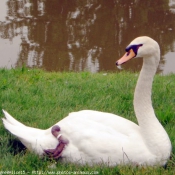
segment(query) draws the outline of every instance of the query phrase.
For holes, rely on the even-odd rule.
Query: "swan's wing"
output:
[[[77,160],[83,158],[90,161],[101,158],[106,162],[110,156],[111,160],[116,160],[116,157],[120,158],[127,157],[125,153],[135,147],[135,146],[144,148],[143,150],[147,148],[143,147],[143,143],[142,139],[140,135],[140,130],[138,126],[134,123],[130,121],[120,117],[113,114],[105,113],[94,111],[80,111],[78,112],[72,113],[67,117],[60,121],[58,124],[61,128],[62,134],[67,137],[70,142],[67,150],[66,148],[64,154],[70,155]],[[135,152],[134,150],[130,151],[134,154]]]

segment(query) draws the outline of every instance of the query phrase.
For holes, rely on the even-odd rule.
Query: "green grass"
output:
[[[115,73],[109,73],[105,74],[101,73],[94,74],[86,72],[76,73],[71,72],[55,73],[48,73],[41,70],[29,70],[26,68],[21,68],[19,69],[12,69],[10,70],[0,69],[0,109],[5,109],[13,116],[24,124],[34,127],[45,129],[49,127],[66,116],[71,112],[86,109],[98,110],[117,114],[137,123],[133,109],[133,94],[138,76],[137,74],[127,72]],[[54,174],[59,173],[75,172],[78,174],[89,172],[107,175],[107,174],[112,175],[116,174],[120,175],[135,174],[175,174],[175,121],[175,75],[164,76],[156,75],[153,86],[153,104],[157,117],[167,131],[173,145],[172,156],[168,163],[166,168],[158,167],[149,167],[145,168],[141,167],[122,166],[110,167],[102,165],[95,165],[92,167],[57,162],[53,160],[42,159],[26,150],[20,151],[21,147],[14,137],[5,130],[1,121],[0,124],[0,174],[4,171],[22,171],[26,174],[44,173],[49,174],[49,172]]]

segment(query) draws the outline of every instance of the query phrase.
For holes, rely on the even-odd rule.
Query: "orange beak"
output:
[[[131,59],[136,56],[136,55],[132,49],[129,50],[129,51],[125,53],[123,57],[119,59],[116,63],[117,67],[119,65],[121,65]]]

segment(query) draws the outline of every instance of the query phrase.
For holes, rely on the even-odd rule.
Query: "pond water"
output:
[[[120,0],[0,0],[0,68],[11,68],[20,67],[24,65],[33,68],[41,68],[48,71],[88,71],[92,72],[107,71],[119,71],[115,65],[115,61],[119,59],[124,53],[125,48],[136,36],[146,35],[152,37],[160,44],[161,50],[161,61],[157,72],[163,74],[175,73],[175,0],[126,0],[128,1]],[[141,69],[142,59],[134,59],[122,67],[125,70],[139,71]]]

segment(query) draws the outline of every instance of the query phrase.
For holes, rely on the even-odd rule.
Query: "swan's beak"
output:
[[[136,55],[133,50],[134,49],[130,49],[129,51],[125,53],[123,57],[119,59],[116,63],[117,66],[121,65],[131,59],[136,56]]]

